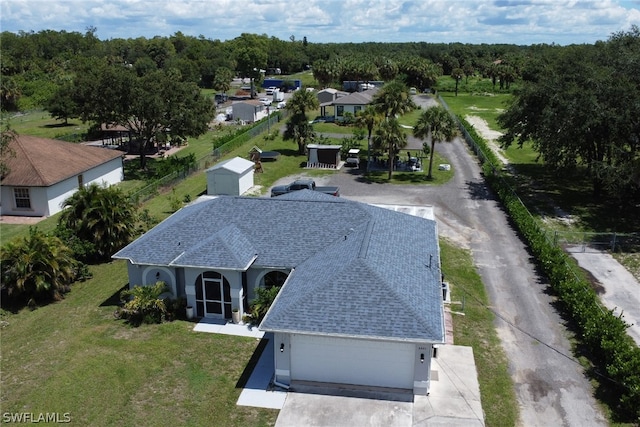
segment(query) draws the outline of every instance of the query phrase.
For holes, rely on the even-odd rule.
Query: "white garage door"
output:
[[[304,335],[292,335],[291,340],[291,379],[322,382],[390,387],[409,389],[413,389],[415,348],[414,344],[410,344],[374,341],[338,338],[319,337]]]

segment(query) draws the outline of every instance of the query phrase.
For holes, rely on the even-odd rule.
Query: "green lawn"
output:
[[[15,314],[2,312],[2,412],[52,412],[69,413],[74,425],[129,426],[205,425],[264,426],[274,424],[278,411],[239,406],[235,404],[241,390],[244,372],[259,342],[254,339],[192,332],[193,323],[183,321],[132,328],[113,318],[113,297],[127,282],[126,262],[116,262],[90,267],[95,277],[87,282],[77,283],[63,301],[33,310],[25,309]]]
[[[468,115],[481,117],[486,121],[491,129],[501,130],[496,121],[497,116],[506,108],[506,103],[511,99],[511,95],[505,94],[486,95],[475,93],[459,93],[457,97],[452,93],[445,92],[439,94],[455,114],[463,118]]]
[[[465,315],[453,314],[454,344],[472,347],[480,385],[481,398],[487,426],[514,426],[518,418],[518,407],[512,382],[508,370],[508,363],[493,324],[495,317],[489,308],[489,301],[481,279],[476,270],[470,252],[457,247],[445,239],[440,239],[442,268],[446,280],[451,286],[451,301],[464,302],[464,307],[460,304],[451,304],[451,310],[455,312],[463,312]]]
[[[61,121],[52,118],[48,112],[40,110],[36,110],[17,114],[3,114],[1,122],[3,126],[7,123],[19,134],[31,135],[46,138],[80,141],[87,131],[89,126],[77,119],[70,120],[67,124]]]

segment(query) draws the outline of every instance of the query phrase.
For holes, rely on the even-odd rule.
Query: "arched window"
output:
[[[280,271],[271,271],[263,276],[264,288],[269,289],[275,286],[282,286],[288,277],[288,273]]]

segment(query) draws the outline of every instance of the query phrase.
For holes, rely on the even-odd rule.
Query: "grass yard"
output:
[[[494,327],[494,316],[488,307],[489,301],[481,279],[476,270],[469,252],[456,246],[445,239],[440,239],[442,269],[447,281],[451,284],[452,301],[465,301],[464,310],[460,304],[451,304],[451,311],[463,311],[465,316],[453,314],[454,334],[454,344],[472,347],[478,375],[483,409],[485,414],[485,422],[487,426],[515,426],[518,419],[518,407],[512,382],[508,370],[508,362]]]
[[[236,406],[247,366],[258,343],[256,339],[192,332],[193,323],[183,321],[132,328],[113,318],[114,296],[127,282],[126,263],[119,261],[92,267],[93,279],[83,283],[77,283],[63,301],[33,310],[25,309],[16,314],[2,313],[2,412],[50,412],[69,413],[74,425],[128,426],[207,425],[262,426],[273,425],[278,411]]]
[[[83,123],[78,119],[69,120],[68,124],[52,118],[47,111],[39,110],[33,110],[16,114],[3,114],[1,122],[3,126],[8,123],[13,130],[20,134],[22,134],[54,139],[62,139],[70,141],[81,141],[89,128],[88,124]]]
[[[491,129],[501,130],[496,121],[497,116],[506,108],[506,103],[512,96],[508,94],[495,94],[487,95],[481,94],[459,93],[457,97],[452,93],[445,92],[439,94],[455,114],[462,118],[468,115],[480,117],[486,121]]]

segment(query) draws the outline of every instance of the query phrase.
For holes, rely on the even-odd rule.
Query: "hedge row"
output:
[[[613,410],[621,421],[640,422],[640,349],[626,332],[628,325],[611,311],[603,308],[597,295],[586,280],[578,276],[573,269],[565,252],[548,239],[544,231],[502,176],[501,163],[487,144],[464,119],[457,119],[483,153],[487,161],[481,165],[487,182],[497,195],[530,248],[543,272],[548,276],[552,288],[559,300],[563,312],[573,323],[577,338],[588,355],[595,370],[606,378],[610,382],[606,386],[610,393],[615,393],[618,404]]]

